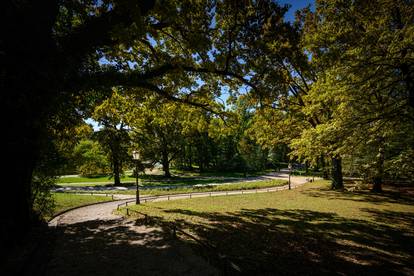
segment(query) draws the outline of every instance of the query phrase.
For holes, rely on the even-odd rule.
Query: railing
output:
[[[288,185],[281,186],[265,188],[254,189],[242,190],[221,191],[209,192],[202,192],[186,193],[174,194],[155,196],[145,196],[140,198],[140,201],[144,203],[149,202],[160,200],[170,200],[178,198],[183,199],[189,198],[190,199],[194,197],[205,197],[220,196],[224,195],[228,196],[229,195],[252,194],[257,193],[272,192],[284,190],[288,190]],[[118,204],[117,210],[118,209],[123,206],[128,206],[129,203],[136,202],[136,200],[134,199]],[[291,187],[294,188],[302,184],[292,184]]]

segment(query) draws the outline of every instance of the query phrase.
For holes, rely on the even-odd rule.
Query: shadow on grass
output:
[[[59,230],[58,236],[54,250],[53,257],[50,261],[47,268],[46,275],[214,275],[218,272],[198,256],[192,255],[187,245],[183,242],[172,239],[159,228],[141,228],[137,231],[135,223],[123,224],[118,220],[106,221],[96,220],[69,225]]]
[[[304,191],[302,193],[308,196],[322,198],[326,198],[332,200],[348,200],[362,202],[368,202],[376,204],[394,203],[414,205],[414,197],[408,193],[404,192],[387,190],[380,193],[375,193],[368,190],[356,191],[351,192],[347,191],[339,191],[331,190],[328,188],[311,188]]]
[[[244,209],[239,212],[223,214],[219,213],[197,212],[182,209],[168,210],[164,212],[183,214],[201,218],[206,223],[197,223],[185,221],[179,221],[182,227],[189,230],[205,242],[212,244],[221,254],[225,254],[233,262],[239,266],[244,274],[275,275],[315,275],[328,274],[383,275],[410,274],[414,273],[414,246],[412,232],[408,233],[397,228],[378,223],[361,220],[343,218],[333,213],[319,212],[304,210],[280,210],[269,208],[265,209],[253,210]],[[388,224],[403,223],[413,229],[414,225],[412,215],[396,212],[392,213],[376,211],[373,216],[386,219]]]

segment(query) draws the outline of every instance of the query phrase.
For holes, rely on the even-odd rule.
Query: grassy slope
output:
[[[184,228],[217,247],[219,251],[227,255],[247,273],[306,274],[343,273],[347,274],[380,272],[386,274],[404,273],[409,274],[414,273],[414,211],[413,198],[393,194],[377,195],[367,192],[354,193],[330,191],[326,182],[320,181],[291,191],[237,196],[202,198],[164,202],[149,203],[130,207],[153,216],[157,216],[162,221],[177,221]]]
[[[111,200],[111,197],[102,196],[80,195],[73,194],[59,193],[54,193],[53,196],[55,200],[56,207],[54,211],[55,214],[71,208],[80,206],[88,204],[107,201]]]
[[[169,189],[153,189],[149,190],[141,189],[140,195],[149,195],[153,196],[157,195],[176,194],[184,193],[203,192],[223,191],[238,190],[243,190],[263,188],[281,186],[286,184],[287,182],[283,180],[271,180],[267,181],[260,181],[244,182],[218,185],[214,185],[202,187],[180,187]],[[114,194],[124,194],[135,195],[136,191],[133,189],[131,190],[103,190],[95,193]],[[78,190],[78,192],[83,193],[90,193],[90,191]]]
[[[171,178],[167,179],[160,175],[146,175],[141,178],[144,185],[176,185],[203,184],[227,182],[233,178],[244,178],[244,174],[235,172],[207,172],[203,173],[174,171],[176,175]],[[57,184],[65,186],[81,186],[104,185],[113,183],[113,178],[106,176],[88,177],[72,176],[70,177],[61,177],[57,179]],[[134,183],[136,178],[131,175],[126,175],[121,177],[121,182]],[[271,171],[265,171],[263,172],[249,173],[248,176],[257,176]],[[201,179],[204,177],[208,177],[209,178]]]
[[[73,177],[61,177],[57,179],[57,184],[65,184],[65,186],[68,186],[68,184],[77,183],[94,183],[99,184],[100,182],[103,183],[111,183],[115,180],[112,180],[114,179],[107,176],[93,177],[87,177],[75,176]],[[123,176],[125,177],[121,177],[121,182],[134,182],[135,178],[128,176]]]
[[[281,186],[287,184],[287,182],[283,180],[270,180],[268,181],[258,181],[235,183],[230,184],[214,185],[205,187],[201,187],[195,188],[196,187],[186,188],[176,188],[167,190],[165,189],[160,189],[142,190],[142,195],[155,195],[176,194],[183,193],[206,192],[222,191],[241,190],[248,190],[255,189],[272,187]]]

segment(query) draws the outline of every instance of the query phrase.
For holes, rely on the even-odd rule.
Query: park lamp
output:
[[[133,160],[138,161],[140,159],[140,155],[138,151],[134,150],[133,152],[132,150],[132,154]]]
[[[140,157],[140,155],[138,151],[134,150],[132,153],[133,160],[136,162],[136,167],[135,171],[136,177],[136,204],[140,204],[139,187],[139,169],[138,165]]]
[[[292,169],[292,165],[290,162],[288,165],[289,174],[288,177],[288,189],[291,190],[291,177]]]

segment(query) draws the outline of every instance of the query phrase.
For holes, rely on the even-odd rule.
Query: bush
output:
[[[48,217],[52,216],[55,208],[55,204],[54,200],[50,191],[54,186],[56,181],[56,177],[49,176],[39,173],[35,173],[32,179],[32,201],[33,209],[36,213],[36,215],[40,218]]]

